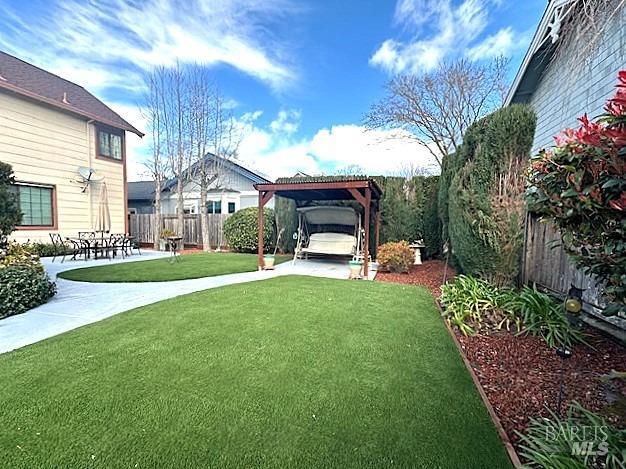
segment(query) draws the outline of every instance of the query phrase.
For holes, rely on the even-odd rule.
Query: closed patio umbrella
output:
[[[98,208],[98,213],[95,226],[95,231],[106,232],[110,231],[111,225],[110,213],[108,203],[108,194],[106,184],[102,182],[100,189]]]

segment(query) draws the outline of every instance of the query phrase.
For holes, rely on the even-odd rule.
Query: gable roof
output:
[[[155,181],[138,181],[136,182],[128,182],[128,186],[127,197],[128,200],[145,200],[152,201],[154,198]]]
[[[259,171],[248,166],[239,160],[222,158],[217,156],[212,153],[207,153],[204,158],[206,162],[216,158],[220,160],[225,169],[229,169],[253,182],[254,184],[263,183],[270,183],[271,181],[269,177]],[[163,190],[170,190],[177,184],[177,178],[172,178],[165,183]],[[193,171],[199,163],[194,163],[189,170]]]
[[[17,58],[4,52],[0,51],[0,90],[5,90],[47,105],[120,129],[132,132],[142,137],[144,134],[131,125],[105,104],[81,86],[60,77]]]
[[[504,106],[515,103],[524,103],[528,101],[534,92],[543,73],[555,53],[561,25],[576,6],[577,0],[549,0],[545,10],[531,42],[505,100]]]

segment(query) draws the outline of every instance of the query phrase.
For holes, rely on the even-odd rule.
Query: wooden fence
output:
[[[540,289],[544,289],[563,297],[568,293],[571,285],[584,289],[583,298],[585,310],[595,315],[599,315],[604,306],[601,296],[601,288],[592,277],[583,273],[574,267],[560,243],[560,235],[552,224],[540,222],[536,217],[529,215],[527,221],[525,249],[522,270],[522,281],[526,284],[536,284]],[[626,330],[626,320],[617,318],[609,318],[608,321],[621,328]]]
[[[185,215],[183,220],[184,224],[182,231],[179,226],[177,215],[161,215],[161,227],[156,227],[156,218],[154,214],[131,214],[129,217],[129,229],[130,233],[139,242],[143,244],[153,244],[155,236],[165,229],[170,230],[177,234],[183,233],[184,244],[190,246],[202,246],[200,223],[200,219],[199,215]],[[209,239],[212,248],[222,248],[226,246],[226,242],[223,235],[223,230],[224,222],[231,214],[208,214]]]

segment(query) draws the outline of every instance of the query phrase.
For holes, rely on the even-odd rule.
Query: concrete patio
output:
[[[0,320],[0,353],[7,352],[112,316],[131,309],[192,292],[234,284],[261,280],[284,275],[305,275],[319,277],[342,279],[348,279],[348,269],[345,263],[331,260],[299,260],[295,263],[287,262],[280,264],[273,271],[257,271],[194,279],[163,282],[125,283],[91,283],[70,281],[56,277],[59,272],[72,269],[122,262],[137,262],[166,257],[169,253],[150,251],[144,251],[142,256],[135,255],[125,259],[77,261],[53,262],[49,259],[42,259],[44,266],[50,277],[56,281],[58,292],[49,302],[24,313]],[[371,270],[370,279],[374,278],[375,272]]]

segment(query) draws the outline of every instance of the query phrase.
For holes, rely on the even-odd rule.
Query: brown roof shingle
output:
[[[4,89],[63,110],[121,129],[143,136],[143,133],[135,128],[97,98],[82,87],[6,53],[0,50],[0,90]]]

